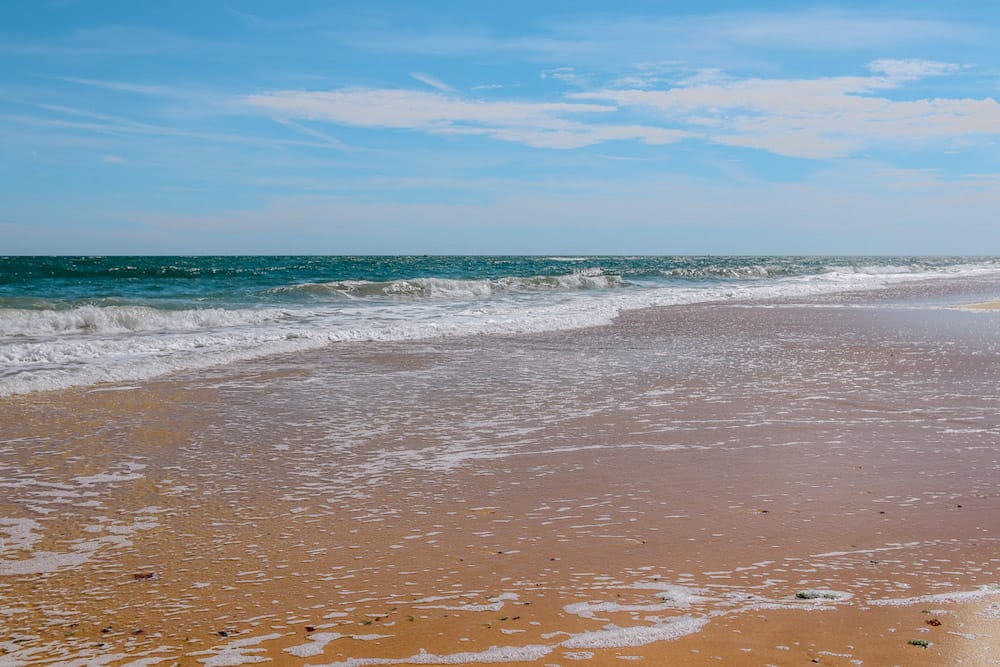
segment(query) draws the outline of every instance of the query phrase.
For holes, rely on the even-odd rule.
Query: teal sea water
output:
[[[138,380],[171,372],[349,341],[404,340],[444,336],[535,332],[604,324],[623,310],[659,305],[801,296],[859,289],[877,289],[907,281],[1000,272],[999,258],[937,257],[421,257],[246,257],[0,257],[0,395],[116,381]]]

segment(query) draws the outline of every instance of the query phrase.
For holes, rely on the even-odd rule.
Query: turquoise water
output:
[[[607,324],[623,309],[709,301],[737,301],[880,288],[906,281],[1000,272],[1000,259],[957,257],[462,257],[431,256],[405,257],[0,257],[0,395],[111,381],[136,380],[172,372],[348,341],[402,340],[460,335],[513,334]]]
[[[236,307],[349,296],[351,283],[374,283],[365,296],[404,296],[407,292],[392,284],[407,280],[508,281],[511,292],[562,288],[558,278],[579,275],[606,276],[619,285],[661,284],[816,275],[838,270],[870,272],[927,272],[972,264],[991,264],[991,258],[913,257],[483,257],[416,256],[354,257],[297,257],[221,256],[217,257],[0,257],[0,305],[25,304],[29,307],[60,307],[110,301],[168,306],[172,304]],[[295,288],[339,283],[342,289],[312,290]],[[411,295],[433,296],[433,286],[423,290],[411,289]],[[504,289],[501,283],[493,291]]]

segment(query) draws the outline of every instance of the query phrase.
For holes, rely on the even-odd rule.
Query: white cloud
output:
[[[450,93],[394,89],[348,88],[329,91],[277,91],[248,96],[243,102],[279,117],[315,120],[361,127],[407,129],[442,135],[479,135],[535,147],[574,149],[612,140],[665,144],[687,137],[699,137],[723,145],[747,147],[793,157],[819,159],[848,156],[874,146],[903,145],[911,147],[928,141],[953,140],[977,135],[1000,134],[1000,106],[993,98],[963,98],[899,99],[906,83],[930,76],[943,76],[960,70],[958,65],[934,61],[881,59],[869,63],[867,75],[791,79],[731,78],[717,68],[686,73],[671,88],[613,88],[568,94],[560,101],[492,101]],[[573,69],[563,68],[545,73],[550,78],[578,77]]]
[[[957,65],[921,60],[881,60],[873,62],[869,69],[883,76],[850,76],[809,79],[745,79],[681,86],[666,90],[613,89],[570,95],[572,99],[610,101],[622,107],[645,107],[659,111],[665,124],[675,127],[698,126],[706,137],[719,144],[749,147],[794,157],[813,158],[842,157],[873,145],[895,141],[911,143],[930,140],[951,139],[980,134],[1000,134],[1000,107],[994,99],[945,99],[893,100],[874,93],[896,89],[904,83],[926,76],[941,75],[956,71]]]
[[[342,150],[348,150],[351,148],[339,140],[321,131],[303,125],[288,119],[276,118],[275,122],[322,141],[332,148],[336,148]]]
[[[582,116],[606,116],[616,111],[614,105],[572,102],[487,101],[413,90],[353,88],[322,92],[294,91],[279,91],[245,97],[246,103],[274,114],[303,119],[322,120],[359,127],[411,129],[438,134],[486,135],[501,140],[548,148],[575,148],[618,139],[640,140],[652,144],[668,143],[690,135],[687,131],[671,128],[589,123],[576,119]]]
[[[959,65],[950,63],[913,59],[908,60],[878,59],[869,64],[869,71],[884,75],[892,80],[901,82],[915,80],[930,76],[940,76],[953,73],[961,69]]]
[[[577,73],[574,67],[559,67],[543,70],[540,74],[540,78],[557,80],[572,85],[580,85],[585,84],[586,78]]]
[[[121,164],[126,161],[120,156],[113,154],[108,154],[101,157],[101,161],[108,164]]]
[[[249,96],[245,100],[250,105],[295,117],[331,121],[356,126],[402,128],[444,128],[458,124],[491,125],[495,126],[552,124],[560,113],[607,113],[615,111],[615,107],[607,104],[547,103],[469,100],[435,93],[402,89],[347,88],[330,91],[278,91]]]
[[[79,85],[95,87],[113,91],[153,96],[181,96],[180,92],[173,88],[166,86],[134,83],[110,80],[103,80],[72,77],[53,77],[59,80]]]
[[[444,92],[449,92],[453,91],[453,88],[439,79],[429,74],[421,72],[411,72],[410,77],[431,87]]]

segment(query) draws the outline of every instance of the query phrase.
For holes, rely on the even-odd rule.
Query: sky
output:
[[[1000,2],[602,2],[579,0],[288,2],[237,0],[6,0],[0,4],[0,254],[1000,254]]]

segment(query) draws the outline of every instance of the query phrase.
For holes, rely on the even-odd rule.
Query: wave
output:
[[[525,305],[517,302],[486,309],[433,306],[399,310],[398,306],[296,311],[285,319],[255,326],[245,314],[232,314],[240,326],[222,326],[212,319],[213,328],[201,330],[167,330],[117,335],[107,330],[89,335],[74,335],[9,339],[0,346],[0,396],[91,385],[106,382],[137,381],[176,372],[227,364],[288,352],[320,348],[337,342],[394,341],[483,334],[519,334],[589,326],[609,323],[619,311],[616,304],[598,301],[588,308],[579,303]]]
[[[383,281],[352,280],[321,283],[307,283],[273,288],[267,291],[272,294],[303,294],[317,296],[339,296],[351,299],[386,297],[423,298],[482,298],[504,293],[518,293],[563,290],[589,290],[621,287],[625,283],[620,276],[606,273],[600,269],[589,269],[563,275],[548,275],[524,277],[506,277],[494,279],[480,279],[418,278]]]
[[[658,271],[658,275],[667,278],[700,279],[715,279],[770,278],[801,273],[801,271],[786,267],[767,267],[760,265],[730,266],[711,265],[709,266],[687,267],[677,267]]]
[[[249,309],[231,310],[215,308],[174,310],[166,310],[143,306],[102,306],[86,305],[63,310],[45,309],[38,310],[16,308],[0,309],[0,337],[45,336],[57,336],[71,334],[120,334],[134,332],[186,331],[223,327],[262,325],[288,319],[289,311],[278,309]]]
[[[671,279],[696,280],[719,280],[769,279],[790,277],[811,278],[843,274],[873,276],[893,276],[903,274],[926,274],[929,278],[935,275],[967,271],[976,267],[988,270],[997,270],[996,262],[987,262],[980,265],[946,263],[930,261],[914,261],[902,263],[872,263],[869,258],[829,258],[833,261],[820,262],[815,258],[803,258],[799,260],[784,258],[772,262],[752,260],[764,260],[768,258],[730,258],[725,261],[712,262],[694,261],[683,262],[682,265],[656,269],[651,275]]]
[[[119,280],[152,279],[203,279],[207,277],[241,277],[266,273],[271,267],[261,266],[256,262],[249,266],[234,265],[229,257],[217,263],[209,263],[200,258],[178,258],[176,262],[166,262],[159,258],[139,257],[135,258],[81,257],[75,258],[39,257],[35,258],[0,258],[4,260],[0,283],[12,283],[43,279],[88,280],[112,279]]]
[[[645,281],[629,274],[629,282],[605,269],[592,268],[568,274],[482,279],[420,278],[380,281],[360,280],[293,284],[256,294],[249,307],[235,301],[229,308],[194,307],[195,301],[169,308],[117,303],[32,307],[0,307],[0,396],[107,382],[140,380],[160,375],[348,341],[389,341],[486,334],[521,334],[595,326],[609,323],[622,311],[648,307],[711,302],[753,302],[778,298],[792,299],[852,290],[877,289],[906,282],[947,277],[997,276],[999,265],[989,262],[927,267],[905,261],[872,265],[865,263],[813,262],[811,272],[795,270],[788,275],[776,275],[769,264],[740,261],[701,263],[702,281],[688,280],[694,273]],[[736,276],[723,272],[741,267],[743,272]]]

